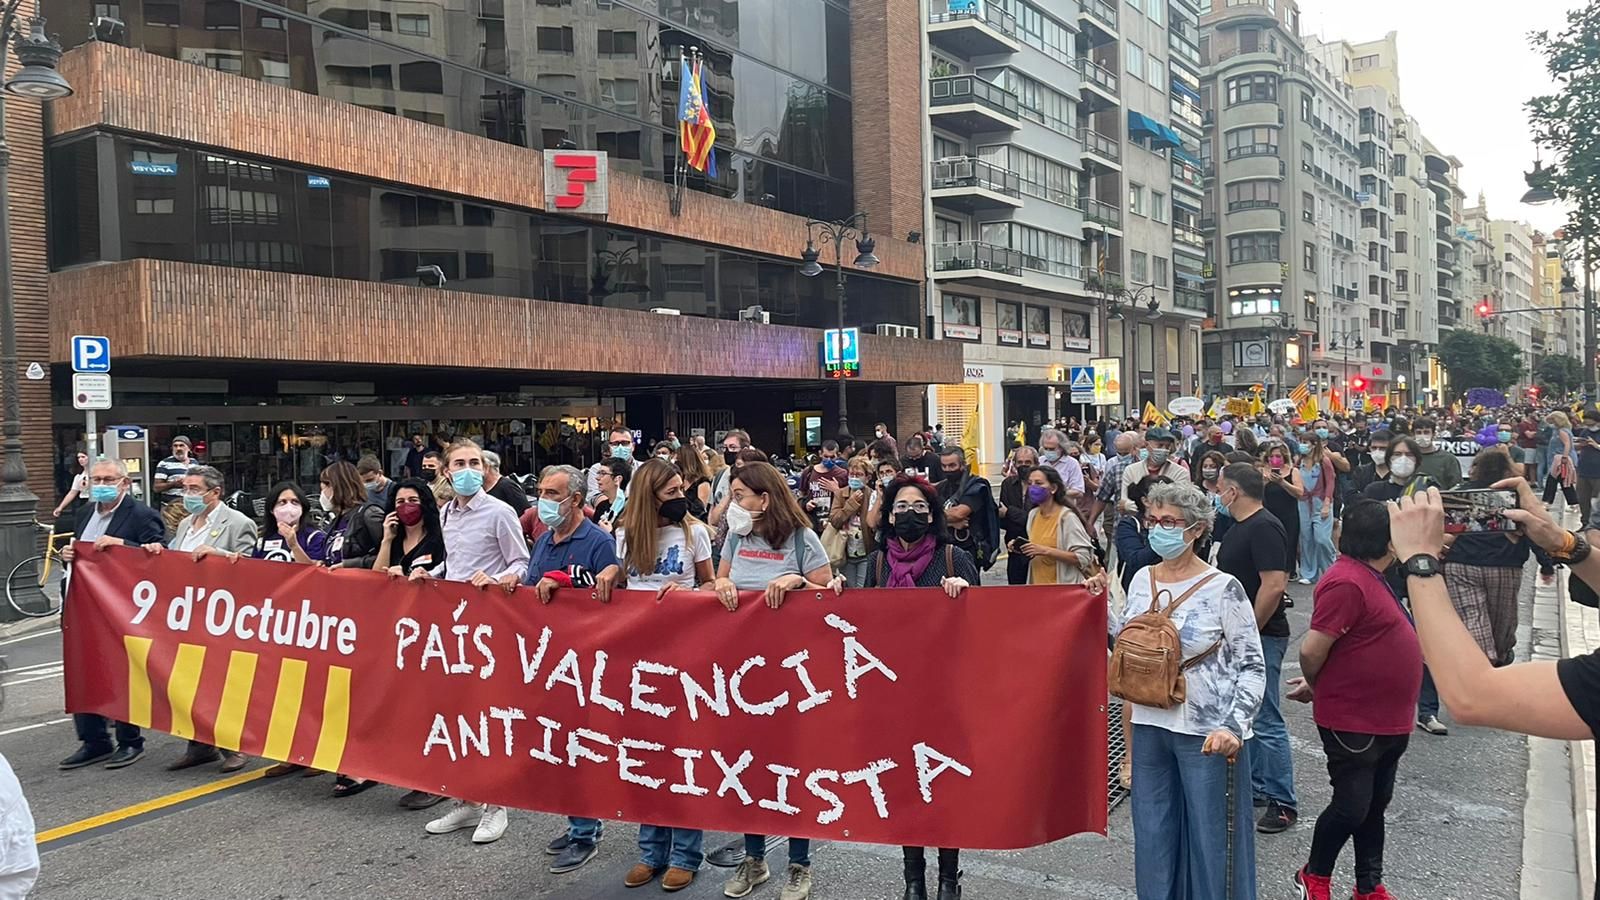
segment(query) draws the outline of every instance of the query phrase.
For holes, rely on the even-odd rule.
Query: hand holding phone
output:
[[[1521,527],[1505,515],[1506,510],[1519,508],[1518,496],[1514,491],[1487,489],[1458,489],[1439,492],[1444,508],[1445,534],[1481,533],[1508,533],[1517,531]]]

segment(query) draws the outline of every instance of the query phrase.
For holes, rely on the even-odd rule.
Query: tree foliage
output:
[[[1545,57],[1547,69],[1559,87],[1554,94],[1533,97],[1526,103],[1535,142],[1555,152],[1555,158],[1539,180],[1568,205],[1567,239],[1600,239],[1600,0],[1588,0],[1583,6],[1568,12],[1566,29],[1554,33],[1542,31],[1530,35],[1531,45]]]
[[[1548,389],[1562,394],[1579,389],[1583,383],[1585,374],[1583,364],[1579,360],[1569,356],[1550,355],[1540,360],[1535,372],[1538,382]]]
[[[1451,385],[1460,394],[1473,387],[1484,387],[1503,390],[1515,383],[1524,371],[1520,349],[1510,340],[1464,329],[1457,329],[1445,335],[1439,344],[1438,358],[1449,372]]]

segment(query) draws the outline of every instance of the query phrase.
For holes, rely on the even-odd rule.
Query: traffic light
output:
[[[1541,391],[1540,387],[1536,386],[1530,386],[1527,391],[1530,398],[1537,400],[1540,395]]]
[[[1363,393],[1367,391],[1368,387],[1368,381],[1363,377],[1358,375],[1351,378],[1349,382],[1349,386],[1352,393]]]
[[[1488,300],[1484,299],[1478,304],[1477,309],[1478,315],[1482,318],[1488,318],[1492,313],[1492,309]]]

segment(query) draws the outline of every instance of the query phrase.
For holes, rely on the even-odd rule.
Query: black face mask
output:
[[[688,514],[689,506],[687,498],[679,498],[668,499],[660,504],[659,513],[669,523],[680,523]]]
[[[893,527],[895,535],[908,543],[914,543],[922,539],[931,530],[932,522],[931,515],[919,515],[912,512],[901,516],[895,521]]]
[[[738,451],[724,450],[724,458],[727,465],[733,466],[738,456]]]

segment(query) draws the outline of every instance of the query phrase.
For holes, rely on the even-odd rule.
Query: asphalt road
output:
[[[0,717],[0,748],[20,777],[41,833],[64,829],[42,846],[42,874],[34,896],[51,900],[116,900],[192,898],[562,898],[594,900],[655,895],[657,887],[626,891],[621,876],[636,859],[635,828],[612,822],[597,858],[575,874],[551,875],[541,847],[565,826],[556,816],[513,811],[507,836],[493,845],[473,846],[466,831],[439,837],[424,835],[422,825],[442,808],[415,813],[396,806],[399,791],[382,787],[345,800],[330,796],[332,777],[251,780],[146,812],[143,806],[191,789],[213,789],[224,777],[212,767],[167,773],[163,765],[182,753],[182,740],[150,734],[146,759],[120,772],[94,767],[63,774],[55,764],[78,746],[62,708],[60,633],[50,631],[0,643],[9,665]],[[1396,798],[1389,815],[1387,883],[1396,896],[1434,900],[1497,900],[1517,897],[1527,753],[1523,739],[1477,729],[1454,728],[1447,738],[1416,733],[1401,767]],[[1113,811],[1108,836],[1084,835],[1024,851],[964,853],[965,896],[970,899],[1135,900],[1128,804]],[[1258,837],[1258,895],[1265,900],[1291,897],[1289,878],[1308,852],[1312,821],[1329,796],[1321,749],[1307,707],[1290,704],[1289,717],[1303,820],[1285,835]],[[814,847],[814,897],[872,900],[902,896],[900,850],[892,847],[827,842]],[[707,868],[682,898],[719,898],[725,870]],[[1296,636],[1303,633],[1309,617],[1309,588],[1292,587],[1299,604],[1289,613]],[[1335,897],[1349,896],[1348,849],[1335,882]],[[776,879],[752,896],[776,899]],[[1285,677],[1297,674],[1292,648]],[[708,849],[729,837],[708,835]]]

